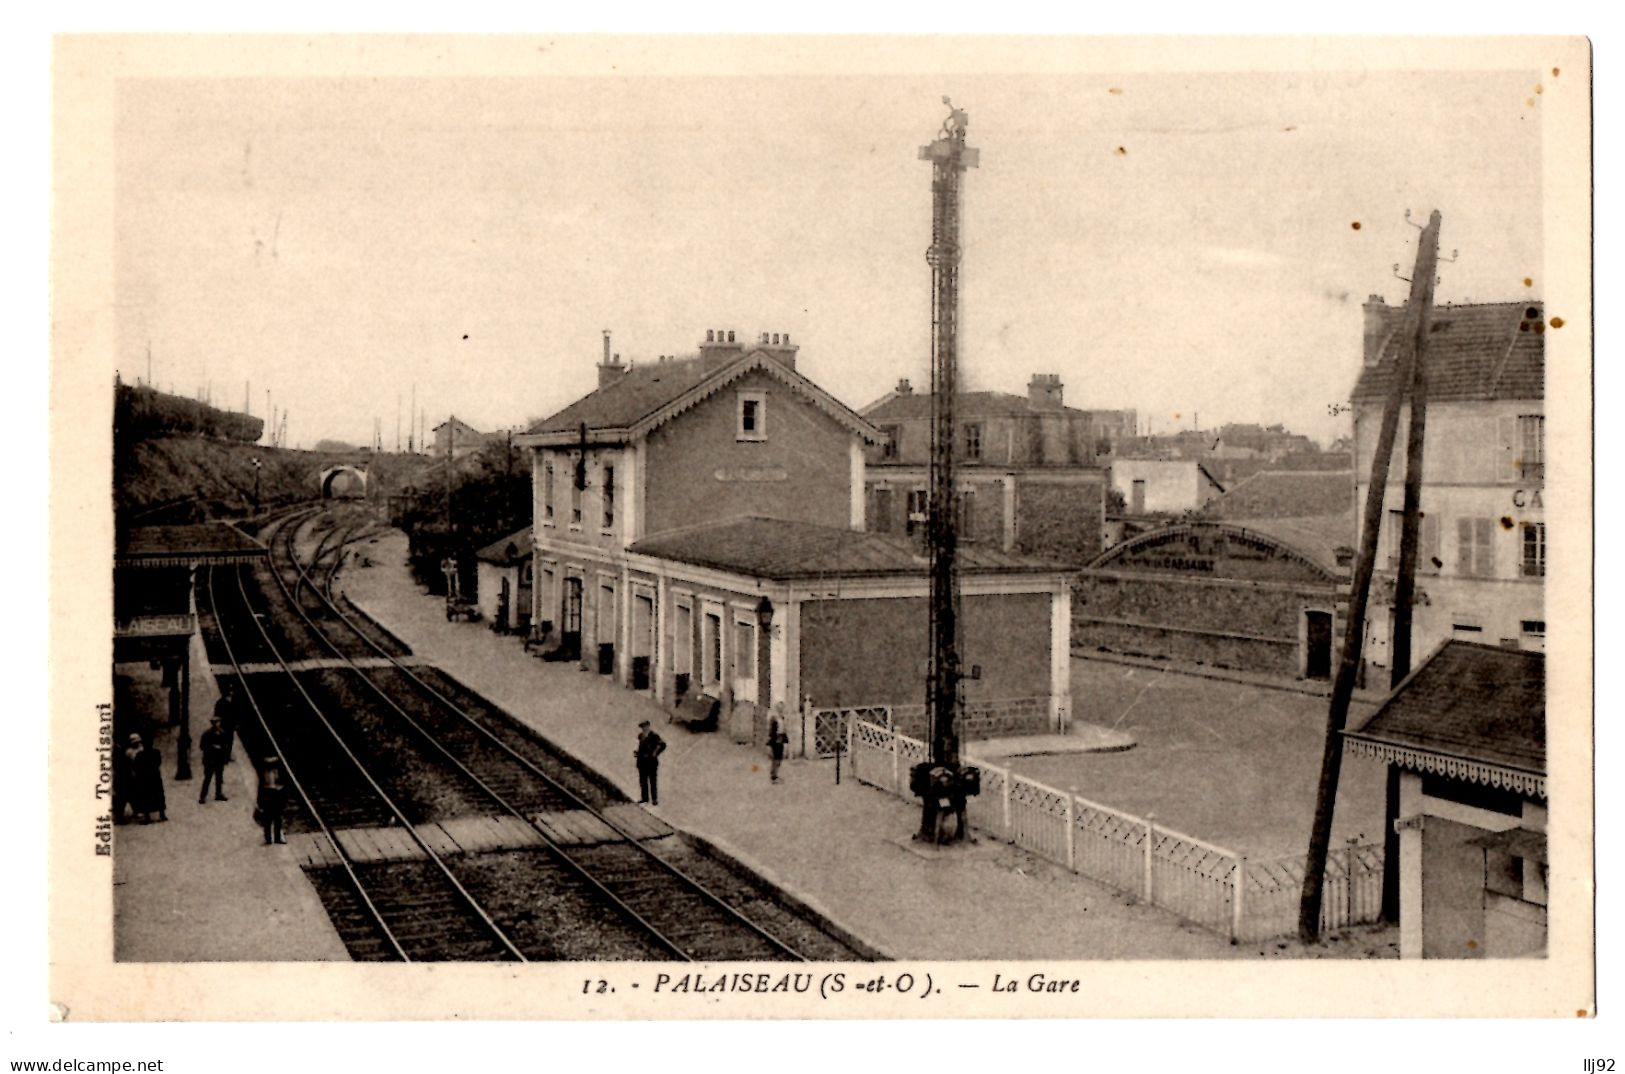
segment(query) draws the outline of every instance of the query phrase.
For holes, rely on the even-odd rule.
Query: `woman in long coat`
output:
[[[132,799],[132,812],[140,816],[142,824],[150,822],[152,814],[156,813],[159,821],[167,821],[165,791],[162,770],[162,753],[155,747],[147,743],[131,758],[134,780]],[[140,736],[132,736],[133,746]]]

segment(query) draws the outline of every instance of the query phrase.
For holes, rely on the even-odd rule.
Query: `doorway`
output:
[[[569,577],[565,579],[561,632],[561,649],[567,652],[566,659],[580,659],[581,648],[583,588],[582,580],[577,577]]]
[[[1332,638],[1332,612],[1321,610],[1305,610],[1305,679],[1324,680],[1331,678]]]

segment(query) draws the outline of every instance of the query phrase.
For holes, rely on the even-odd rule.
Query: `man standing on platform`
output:
[[[658,789],[657,780],[660,754],[665,750],[666,745],[659,735],[652,730],[649,720],[640,722],[635,756],[639,778],[640,794],[640,803],[658,805]]]
[[[228,679],[224,685],[224,689],[214,706],[213,715],[224,735],[224,744],[223,763],[230,763],[232,759],[232,749],[236,728],[237,701],[234,683]]]
[[[215,788],[215,801],[227,801],[223,791],[223,770],[229,756],[230,737],[223,727],[221,718],[217,715],[210,718],[210,725],[199,738],[199,748],[203,771],[203,777],[198,800],[200,804],[205,803],[211,779]]]

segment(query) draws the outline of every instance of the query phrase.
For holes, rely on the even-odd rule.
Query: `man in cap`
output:
[[[652,730],[649,720],[640,722],[635,756],[639,778],[640,794],[640,803],[658,805],[658,789],[657,780],[660,754],[665,751],[666,745],[661,737]]]
[[[211,779],[214,783],[216,801],[228,801],[223,792],[223,769],[229,758],[230,736],[223,726],[221,716],[215,715],[210,718],[210,724],[200,737],[199,745],[203,774],[198,803],[205,803]]]

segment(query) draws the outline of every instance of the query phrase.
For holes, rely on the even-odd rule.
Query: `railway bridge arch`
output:
[[[323,469],[319,475],[319,481],[322,499],[328,499],[337,496],[347,496],[364,497],[367,491],[369,474],[367,467],[350,464],[338,464]],[[358,485],[357,491],[352,492],[347,489]],[[340,490],[335,492],[335,485]]]

